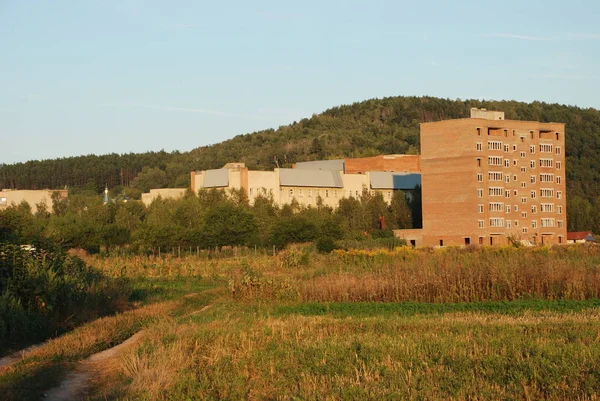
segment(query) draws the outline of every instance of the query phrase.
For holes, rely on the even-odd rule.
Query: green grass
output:
[[[530,300],[487,302],[457,303],[424,303],[404,302],[398,303],[354,302],[328,302],[320,303],[314,302],[289,305],[278,305],[273,308],[273,316],[283,316],[295,314],[305,316],[330,316],[340,318],[353,316],[358,317],[381,316],[404,316],[440,314],[463,312],[481,312],[508,315],[517,315],[532,311],[575,312],[587,309],[600,307],[600,299],[578,301],[572,300]]]

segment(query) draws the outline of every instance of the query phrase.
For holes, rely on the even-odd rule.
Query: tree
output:
[[[394,221],[396,227],[400,229],[407,229],[412,227],[413,223],[412,214],[409,206],[407,202],[405,194],[403,191],[398,190],[394,191],[391,203],[391,207]]]
[[[152,168],[145,166],[139,174],[135,178],[132,183],[133,187],[138,189],[143,192],[149,192],[150,189],[158,188],[162,188],[166,186],[167,182],[167,176],[164,171],[157,167]]]

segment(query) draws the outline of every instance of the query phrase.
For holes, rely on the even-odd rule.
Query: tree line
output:
[[[414,202],[409,202],[401,191],[395,192],[390,206],[385,202],[381,194],[372,195],[365,191],[360,197],[341,199],[339,208],[335,210],[320,203],[315,207],[303,207],[296,202],[280,207],[276,205],[271,197],[259,196],[251,206],[244,191],[201,190],[197,195],[189,191],[180,199],[157,199],[147,207],[140,201],[119,202],[103,204],[100,196],[74,195],[66,199],[55,199],[51,214],[46,205],[39,204],[37,214],[32,214],[30,205],[24,202],[0,211],[0,242],[31,244],[44,248],[49,244],[65,249],[82,248],[92,252],[122,248],[135,252],[154,252],[176,248],[212,249],[227,246],[285,247],[288,243],[323,240],[330,243],[335,240],[361,241],[393,236],[391,229],[413,227],[413,219],[420,211]]]
[[[244,162],[251,169],[268,170],[278,167],[288,167],[299,161],[371,156],[381,154],[402,153],[415,154],[419,153],[419,123],[447,119],[468,117],[472,106],[504,111],[507,119],[528,120],[546,122],[561,122],[566,124],[566,174],[569,220],[569,230],[587,230],[594,221],[586,210],[597,209],[597,199],[600,195],[600,112],[592,108],[584,109],[578,107],[538,102],[528,103],[513,101],[455,100],[428,97],[387,97],[331,108],[317,115],[281,127],[238,136],[215,145],[199,147],[188,152],[157,152],[84,156],[13,164],[0,166],[0,186],[4,188],[33,189],[51,188],[56,189],[67,187],[74,193],[100,193],[106,184],[116,192],[126,192],[135,198],[150,185],[161,187],[188,187],[190,171],[219,168],[231,161]]]

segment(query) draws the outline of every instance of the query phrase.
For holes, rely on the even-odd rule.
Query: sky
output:
[[[596,0],[442,1],[325,1],[182,1],[120,0],[116,1],[0,0],[0,164],[92,154],[187,150],[223,141],[237,135],[288,124],[335,106],[389,96],[433,96],[455,99],[535,100],[600,109],[600,2]]]

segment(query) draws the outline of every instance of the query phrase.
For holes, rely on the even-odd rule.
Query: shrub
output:
[[[318,252],[323,253],[331,253],[336,247],[335,243],[331,238],[327,237],[322,237],[317,240],[316,245]]]

